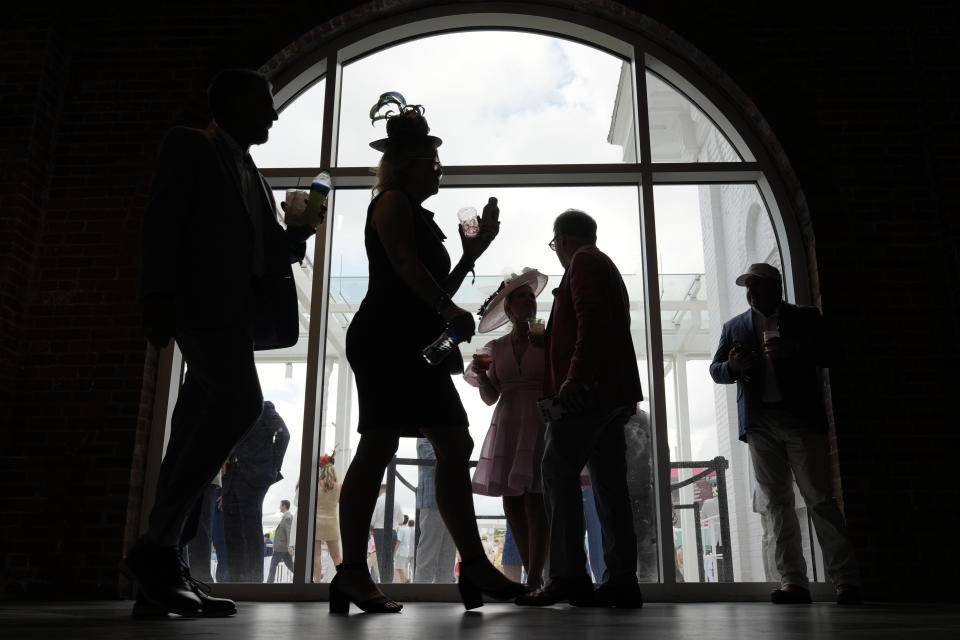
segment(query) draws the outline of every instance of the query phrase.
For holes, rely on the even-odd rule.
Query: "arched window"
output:
[[[803,302],[807,286],[798,233],[762,144],[717,85],[706,83],[682,57],[654,43],[638,31],[554,9],[536,9],[545,13],[465,13],[455,6],[403,16],[330,42],[280,69],[273,77],[281,114],[268,143],[253,150],[253,157],[282,201],[285,188],[305,187],[320,168],[330,168],[334,179],[330,214],[302,268],[295,268],[301,306],[302,340],[289,350],[257,353],[266,398],[274,401],[293,435],[283,467],[284,481],[271,487],[264,504],[264,529],[275,526],[274,503],[298,496],[297,550],[295,573],[281,577],[303,593],[315,593],[334,573],[324,544],[313,543],[317,456],[336,450],[336,470],[342,478],[357,441],[355,392],[344,349],[346,329],[367,288],[363,228],[378,155],[367,143],[384,135],[382,124],[372,129],[367,112],[383,91],[399,91],[412,103],[423,104],[433,133],[445,139],[439,150],[445,173],[440,193],[424,203],[450,238],[456,238],[456,211],[465,205],[481,208],[491,194],[500,198],[502,234],[477,265],[476,282],[465,284],[454,301],[475,310],[506,274],[530,266],[549,274],[554,287],[563,272],[548,244],[555,215],[570,207],[586,210],[598,220],[598,245],[615,260],[627,283],[631,300],[634,339],[646,398],[631,429],[629,460],[640,551],[639,578],[672,597],[683,597],[683,582],[719,582],[717,594],[760,593],[736,585],[774,580],[763,564],[761,515],[755,512],[746,446],[737,440],[736,389],[714,385],[707,370],[724,321],[747,308],[743,290],[732,282],[751,262],[766,261],[784,270],[787,299]],[[405,438],[399,449],[392,494],[411,518],[417,514],[416,442]],[[475,389],[456,380],[469,415],[477,455],[493,410],[480,402]],[[503,534],[504,522],[499,499],[476,496],[478,525],[492,543]],[[537,309],[543,318],[549,313],[550,296],[542,296]],[[807,563],[819,562],[815,542]],[[466,356],[486,338],[478,335]],[[460,248],[447,241],[454,259]]]

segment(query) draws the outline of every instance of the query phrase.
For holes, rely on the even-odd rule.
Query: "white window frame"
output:
[[[517,30],[564,38],[606,51],[632,63],[637,162],[613,164],[444,166],[445,186],[633,185],[638,189],[644,278],[650,407],[654,430],[661,583],[642,585],[646,600],[672,601],[767,600],[769,583],[675,583],[673,545],[664,374],[653,193],[654,185],[730,183],[756,184],[765,203],[781,252],[787,300],[810,304],[810,289],[802,237],[785,184],[751,122],[717,84],[684,59],[636,31],[596,17],[552,7],[496,3],[477,3],[463,6],[449,5],[417,10],[373,23],[319,45],[271,77],[280,110],[321,79],[326,79],[320,166],[331,168],[335,187],[373,187],[374,178],[365,167],[335,167],[342,67],[353,60],[404,41],[442,33],[471,30]],[[646,69],[663,77],[696,103],[727,138],[744,161],[727,163],[652,163],[647,108]],[[320,367],[325,357],[327,318],[324,309],[328,294],[328,264],[332,235],[325,224],[317,233],[307,358],[307,371],[300,481],[298,512],[312,514],[316,498],[316,466],[320,445],[320,403],[325,393]],[[215,594],[243,600],[278,601],[327,600],[330,585],[307,582],[312,565],[313,544],[303,544],[295,559],[293,584],[215,584]],[[380,586],[387,595],[406,601],[458,601],[455,585],[388,584]],[[175,395],[172,387],[175,349],[169,349],[161,364],[156,396],[165,400],[154,414],[153,433],[165,434]],[[317,173],[319,166],[262,170],[274,190],[299,186]],[[153,435],[149,453],[146,488],[155,480],[163,448]],[[297,540],[314,540],[314,517],[297,518]],[[812,584],[814,598],[830,598],[829,585]],[[152,490],[142,505],[144,516],[152,505]]]

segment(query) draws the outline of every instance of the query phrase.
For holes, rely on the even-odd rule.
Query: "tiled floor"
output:
[[[652,603],[637,611],[579,609],[561,605],[544,609],[521,608],[511,604],[489,604],[472,613],[453,603],[409,603],[400,615],[373,615],[356,612],[348,617],[328,615],[326,602],[296,603],[240,603],[240,614],[224,619],[133,620],[129,616],[130,602],[100,602],[82,603],[0,603],[0,638],[7,640],[195,639],[268,640],[304,639],[358,640],[362,639],[405,640],[449,639],[462,640],[555,640],[573,638],[588,640],[627,638],[632,640],[701,639],[767,640],[857,638],[873,640],[935,638],[960,639],[960,607],[943,605],[869,605],[845,608],[824,602],[812,605],[777,606],[765,603]]]

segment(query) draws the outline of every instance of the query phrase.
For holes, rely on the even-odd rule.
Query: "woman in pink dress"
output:
[[[519,275],[513,275],[502,283],[500,289],[483,304],[478,333],[488,332],[510,321],[513,327],[508,334],[487,343],[464,373],[467,382],[478,387],[482,399],[488,405],[497,405],[480,453],[472,484],[474,493],[491,496],[502,496],[505,513],[527,574],[527,587],[541,586],[548,541],[548,527],[542,493],[540,463],[543,454],[545,426],[535,402],[542,396],[544,361],[542,324],[531,333],[530,328],[536,316],[536,297],[547,284],[547,276],[530,268]]]

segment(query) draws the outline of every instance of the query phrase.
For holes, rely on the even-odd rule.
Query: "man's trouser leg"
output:
[[[549,577],[560,577],[578,579],[587,578],[584,548],[585,524],[579,474],[593,452],[609,420],[615,413],[619,415],[623,410],[594,411],[576,415],[567,415],[558,420],[551,421],[547,426],[542,464],[542,478],[544,490],[544,499],[550,531],[548,558]],[[620,440],[623,441],[621,420]],[[626,491],[625,475],[622,482]]]
[[[853,548],[847,533],[844,519],[834,498],[830,477],[829,443],[826,434],[808,430],[792,430],[785,439],[787,454],[798,488],[810,513],[822,549],[827,576],[835,586],[843,585],[860,586],[859,572]]]
[[[385,584],[393,582],[393,553],[395,545],[395,535],[392,529],[386,529],[374,528],[374,536],[380,582]]]
[[[451,537],[439,513],[438,509],[430,507],[420,507],[420,535],[415,554],[415,577],[417,583],[451,583],[455,581],[455,577],[453,573],[456,555],[456,549]]]
[[[157,547],[180,545],[185,523],[202,492],[215,475],[233,447],[253,425],[262,411],[263,400],[253,356],[253,341],[245,327],[226,327],[215,331],[180,332],[176,339],[187,365],[187,372],[171,421],[171,434],[158,478],[156,496],[145,538],[146,545]]]
[[[274,583],[276,570],[281,560],[281,554],[275,550],[274,550],[269,567],[267,576],[266,583],[270,584]]]
[[[233,582],[263,582],[263,568],[264,548],[262,528],[262,503],[268,487],[254,487],[249,485],[240,478],[230,482],[229,492],[224,501],[224,520],[229,580]]]
[[[747,440],[757,483],[767,495],[775,545],[776,568],[780,575],[781,586],[790,584],[805,588],[809,587],[806,563],[802,550],[802,536],[794,504],[794,495],[792,486],[793,474],[782,435],[783,429],[775,417],[761,416],[757,425],[747,430]]]
[[[584,515],[587,534],[587,543],[590,569],[595,583],[601,583],[606,568],[606,564],[603,555],[602,528],[597,510],[594,492],[592,486],[582,489]]]
[[[600,521],[606,569],[603,581],[618,585],[637,585],[637,541],[633,526],[632,504],[629,496],[626,473],[626,448],[624,434],[624,426],[629,416],[629,409],[625,408],[606,416],[588,463],[597,511]]]

